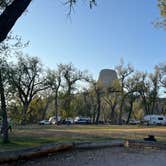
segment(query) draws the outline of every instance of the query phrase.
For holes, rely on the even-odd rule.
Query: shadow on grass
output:
[[[27,148],[38,146],[43,145],[41,144],[56,143],[73,142],[84,142],[93,141],[97,142],[104,141],[108,141],[112,140],[112,138],[105,137],[107,138],[95,136],[90,137],[85,135],[81,137],[74,136],[72,137],[65,136],[65,137],[52,137],[45,138],[47,137],[41,138],[27,137],[11,137],[9,143],[2,143],[2,139],[0,137],[0,152],[2,152],[12,150],[17,150]]]
[[[51,143],[54,141],[49,138],[48,139],[46,138],[37,138],[29,137],[25,136],[27,137],[10,137],[10,139],[9,143],[5,143],[5,145],[0,138],[0,150],[1,152],[9,150],[17,150],[29,147],[33,147],[38,146],[42,144]]]

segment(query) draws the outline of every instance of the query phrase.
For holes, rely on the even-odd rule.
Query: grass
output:
[[[13,132],[9,134],[10,138],[10,143],[6,144],[2,144],[2,140],[0,136],[0,150],[1,152],[9,150],[13,150],[37,146],[48,143],[62,142],[87,141],[105,141],[113,139],[142,139],[148,135],[149,134],[153,134],[156,136],[157,140],[162,142],[166,142],[166,127],[159,126],[159,127],[154,126],[150,127],[140,126],[127,126],[125,125],[121,126],[115,125],[117,126],[107,125],[76,125],[64,126],[66,125],[58,126],[53,125],[51,126],[26,125],[28,126],[18,126],[14,128]]]

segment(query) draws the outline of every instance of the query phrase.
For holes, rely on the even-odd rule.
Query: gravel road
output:
[[[4,166],[12,165],[37,166],[166,166],[166,151],[162,150],[155,150],[151,149],[143,150],[130,149],[120,148],[103,148],[105,149],[84,150],[80,150],[63,152],[45,157],[32,160],[33,161],[21,161],[16,163],[10,164],[5,164]]]

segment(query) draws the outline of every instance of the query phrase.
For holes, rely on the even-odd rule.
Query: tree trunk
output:
[[[141,93],[140,92],[143,104],[146,114],[150,114],[148,105],[146,97]]]
[[[56,122],[58,125],[58,96],[56,91],[55,98],[55,104],[54,102],[55,106],[55,112]]]
[[[121,100],[120,107],[119,120],[118,119],[119,123],[118,121],[119,125],[122,125],[122,115],[123,111],[124,97],[125,99],[124,94],[124,79],[122,79],[122,84],[121,91],[121,95],[122,99]]]
[[[118,121],[119,125],[122,125],[122,119],[123,107],[124,100],[123,98],[120,104],[120,108],[119,117],[119,123]]]
[[[70,115],[70,113],[71,109],[70,111],[71,107],[71,99],[72,101],[71,96],[72,98],[71,91],[71,87],[70,84],[66,93],[65,98],[64,109],[66,112],[66,116],[69,117]]]
[[[111,99],[109,100],[105,100],[110,106],[110,116],[111,124],[116,124],[115,113],[115,109],[117,105],[117,98],[116,96],[114,103]]]
[[[93,124],[95,124],[95,121],[96,117],[95,119],[96,115],[96,106],[93,106],[93,110],[92,119]]]
[[[101,107],[100,93],[97,93],[97,111],[96,124],[100,123],[99,122],[100,115]]]
[[[31,2],[33,0],[14,0],[9,6],[8,5],[0,16],[0,42],[1,42],[6,39],[7,36],[10,31],[18,19],[23,13],[27,8]]]
[[[29,105],[27,102],[23,105],[22,115],[22,119],[21,123],[22,125],[26,125],[27,121],[27,112]]]
[[[46,113],[46,112],[51,101],[50,97],[48,97],[48,99],[42,111],[42,120],[45,119]]]
[[[133,101],[130,101],[130,109],[128,117],[126,124],[130,124],[129,123],[131,117],[131,114],[133,110]]]
[[[151,110],[151,114],[152,114],[156,113],[154,112],[156,103],[156,97],[154,97],[152,101],[152,102],[151,106],[152,104]]]
[[[110,120],[111,118],[111,124],[115,124],[116,123],[115,116],[115,111],[116,105],[112,105],[114,106],[111,106],[111,115]]]
[[[3,142],[5,143],[9,142],[8,133],[8,123],[7,118],[6,103],[4,91],[3,81],[2,77],[1,68],[0,70],[0,88],[1,102],[1,108],[3,121],[2,124],[2,130],[1,128],[3,135]]]
[[[87,100],[87,94],[83,93],[84,104],[84,108],[86,113],[86,116],[89,117],[90,115],[90,107]]]

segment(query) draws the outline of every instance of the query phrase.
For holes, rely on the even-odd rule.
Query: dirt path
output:
[[[152,150],[138,150],[119,148],[106,148],[104,149],[88,150],[84,150],[65,152],[60,153],[55,155],[51,155],[47,157],[35,159],[36,160],[26,162],[22,161],[18,163],[15,163],[12,165],[36,166],[88,166],[165,166],[166,164],[166,151]]]

